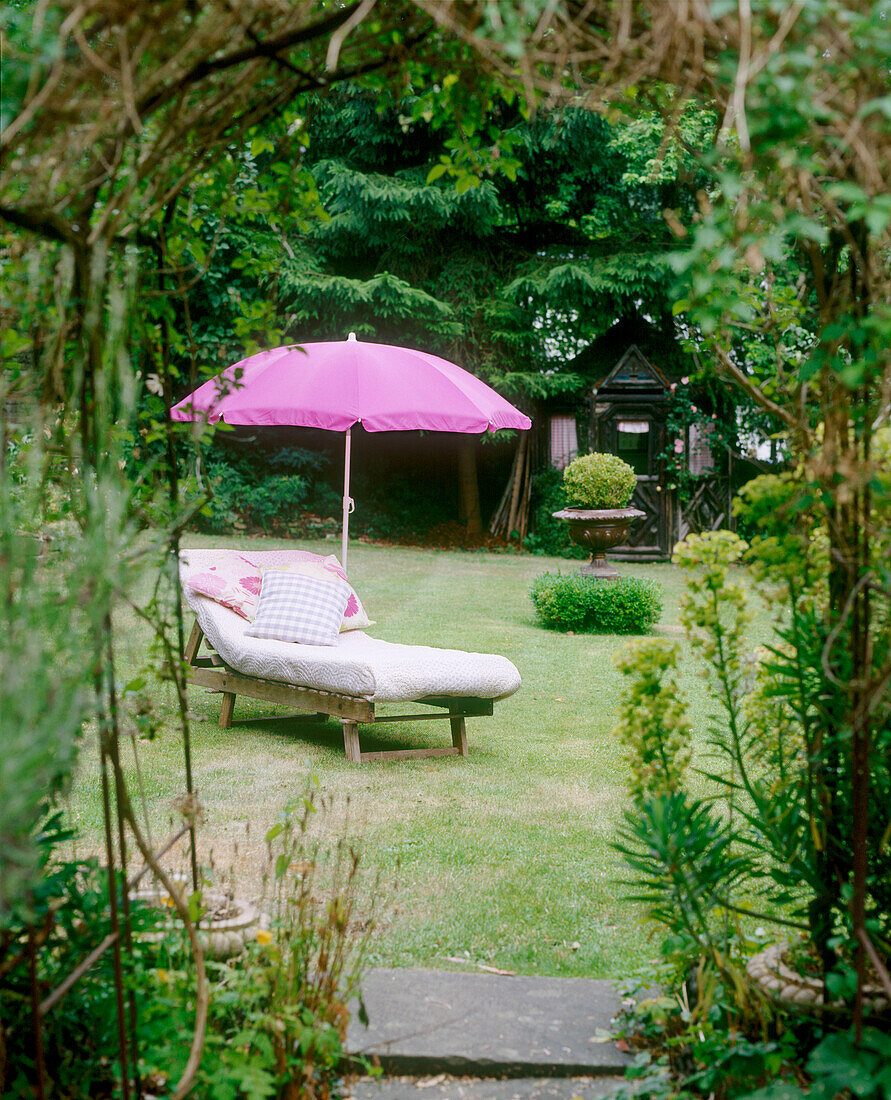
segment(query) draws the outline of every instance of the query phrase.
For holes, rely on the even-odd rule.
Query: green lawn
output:
[[[578,563],[525,556],[356,545],[350,551],[350,578],[374,621],[371,633],[387,640],[503,653],[518,666],[524,681],[519,693],[496,706],[494,718],[467,719],[470,756],[351,766],[345,762],[339,724],[292,721],[267,704],[238,699],[233,728],[217,730],[218,697],[192,687],[194,779],[207,815],[200,834],[201,859],[221,873],[233,868],[242,893],[259,893],[264,833],[285,801],[300,794],[308,767],[337,804],[317,828],[362,838],[367,870],[383,872],[372,964],[453,968],[451,957],[529,974],[618,977],[654,953],[651,933],[635,905],[623,900],[623,865],[610,846],[626,803],[624,752],[612,735],[621,684],[612,656],[627,640],[613,636],[563,635],[538,628],[527,593],[532,578],[544,570],[575,570]],[[159,738],[138,746],[146,803],[155,842],[163,838],[173,815],[172,802],[185,786],[181,738],[176,729],[172,690],[158,685],[155,703],[166,724]],[[95,844],[102,824],[94,747],[87,745],[70,810],[88,845]],[[363,748],[394,748],[450,743],[447,722],[364,727]],[[681,637],[676,612],[683,579],[671,565],[620,565],[624,575],[654,578],[665,586],[665,611],[657,632]],[[131,613],[118,616],[120,679],[131,676],[147,658],[148,632]],[[703,683],[691,670],[685,676],[700,748],[704,744],[708,701]],[[329,553],[340,544],[254,540],[255,548],[289,545]],[[193,536],[187,545],[236,546],[234,540]]]

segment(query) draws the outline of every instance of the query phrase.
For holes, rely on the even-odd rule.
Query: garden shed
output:
[[[634,311],[621,317],[609,330],[583,350],[565,367],[585,380],[573,398],[551,402],[539,410],[538,460],[560,469],[578,453],[601,451],[618,455],[634,469],[639,481],[630,505],[643,511],[647,517],[634,524],[629,542],[609,553],[620,560],[656,561],[668,558],[675,543],[689,532],[729,527],[732,488],[742,470],[733,471],[734,457],[729,449],[718,442],[707,421],[713,412],[708,397],[689,392],[689,378],[694,369],[693,358],[680,347],[671,329],[671,318],[661,327]],[[698,416],[685,415],[699,402]]]

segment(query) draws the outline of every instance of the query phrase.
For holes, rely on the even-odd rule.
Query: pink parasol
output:
[[[349,513],[354,506],[349,494],[350,428],[359,423],[368,432],[415,430],[467,433],[479,433],[506,428],[525,430],[531,428],[531,420],[470,372],[437,356],[408,348],[360,341],[351,332],[349,340],[292,345],[261,352],[232,365],[171,408],[173,420],[204,419],[236,425],[312,427],[345,433],[345,451],[342,560],[346,568]]]

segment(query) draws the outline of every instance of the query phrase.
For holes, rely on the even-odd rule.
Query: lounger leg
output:
[[[345,753],[347,762],[354,763],[361,763],[361,753],[358,732],[358,726],[356,722],[346,720],[342,720]]]
[[[228,729],[231,725],[236,694],[228,692],[223,692],[219,720],[219,729]]]
[[[468,753],[465,719],[463,715],[459,715],[452,714],[450,717],[450,722],[453,746],[459,749],[459,755],[467,757]]]
[[[188,664],[192,664],[197,654],[204,636],[203,632],[197,621],[193,625],[190,637],[184,651],[184,658]]]

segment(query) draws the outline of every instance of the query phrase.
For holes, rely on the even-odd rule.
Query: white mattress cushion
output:
[[[209,642],[227,665],[245,675],[365,698],[377,702],[404,702],[428,696],[446,696],[502,699],[517,691],[522,680],[515,666],[503,656],[421,646],[397,644],[375,639],[360,629],[340,634],[334,646],[317,646],[248,637],[245,633],[250,624],[232,611],[184,586],[184,594]],[[179,571],[183,581],[192,569],[201,567],[204,556],[218,551],[182,550]]]

